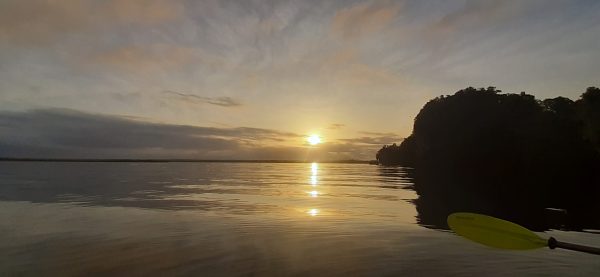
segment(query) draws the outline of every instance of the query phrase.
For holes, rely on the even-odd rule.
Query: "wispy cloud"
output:
[[[239,101],[234,99],[230,97],[209,97],[201,96],[194,94],[189,94],[168,90],[161,92],[165,95],[170,97],[174,97],[180,100],[193,103],[201,103],[208,104],[225,107],[236,107],[243,105]]]
[[[384,145],[395,143],[399,143],[402,139],[399,137],[360,137],[358,138],[344,139],[340,139],[340,141],[356,144],[363,144],[376,145],[380,147]]]
[[[183,10],[180,1],[156,0],[109,0],[105,1],[79,0],[46,1],[42,0],[21,1],[17,0],[2,0],[0,4],[0,40],[23,45],[41,45],[63,39],[74,34],[83,34],[92,36],[99,32],[105,31],[108,26],[134,26],[139,25],[150,26],[170,21],[178,18]]]
[[[361,134],[365,134],[366,136],[344,139],[340,139],[340,141],[348,143],[357,144],[375,145],[380,147],[387,144],[398,143],[402,141],[402,137],[394,133],[369,132],[360,132]]]
[[[202,61],[196,54],[194,50],[189,48],[173,45],[159,44],[149,45],[140,46],[130,45],[101,52],[80,59],[81,64],[87,69],[95,69],[104,68],[109,71],[119,70],[119,72],[145,74],[180,70],[186,65],[196,62]]]
[[[381,136],[379,137],[385,136],[390,137],[394,137],[398,136],[398,134],[390,132],[376,132],[366,131],[362,131],[359,133],[371,136]]]
[[[345,124],[337,123],[334,123],[330,124],[327,128],[327,129],[332,130],[336,130],[344,128],[346,126]]]
[[[378,32],[392,22],[400,10],[399,4],[388,1],[375,1],[356,4],[355,5],[338,11],[333,18],[331,27],[332,33],[336,36],[347,39],[360,38]]]
[[[438,21],[433,24],[431,30],[436,31],[450,35],[463,29],[476,28],[484,28],[518,17],[529,9],[540,3],[544,3],[546,1],[528,1],[508,0],[504,1],[482,0],[468,0],[458,9],[445,15]]]

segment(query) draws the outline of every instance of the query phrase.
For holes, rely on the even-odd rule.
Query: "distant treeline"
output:
[[[380,165],[398,165],[414,167],[416,172],[415,186],[423,201],[433,201],[449,211],[477,209],[491,214],[502,215],[506,212],[511,217],[519,216],[515,211],[535,207],[560,207],[571,211],[600,210],[600,173],[600,89],[591,86],[575,101],[562,97],[540,100],[523,92],[519,94],[505,94],[493,87],[476,89],[469,87],[449,96],[440,96],[428,102],[421,110],[415,119],[413,133],[400,144],[386,145],[375,155]],[[507,206],[512,206],[515,210],[507,211]]]

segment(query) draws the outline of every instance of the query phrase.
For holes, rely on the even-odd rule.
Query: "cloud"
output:
[[[376,136],[381,136],[394,137],[399,136],[395,133],[387,132],[376,132],[364,131],[359,132],[362,134]]]
[[[394,20],[400,10],[400,5],[386,1],[377,1],[375,2],[368,2],[359,4],[337,11],[332,21],[331,30],[334,35],[346,39],[354,39],[363,37],[380,31]]]
[[[339,140],[347,143],[358,144],[376,145],[380,147],[387,144],[397,143],[403,140],[401,137],[394,133],[390,133],[368,132],[359,132],[368,136],[356,137],[358,138],[341,139]]]
[[[59,37],[66,33],[78,31],[84,28],[88,20],[85,11],[90,9],[89,3],[82,1],[29,1],[8,0],[4,1],[0,1],[0,40],[20,44],[34,44],[51,40]]]
[[[321,151],[313,154],[313,156],[320,160],[331,159],[342,160],[353,159],[370,160],[374,158],[376,153],[381,147],[381,145],[372,144],[368,144],[358,143],[351,141],[351,139],[344,139],[336,141],[327,143],[325,143],[319,147]]]
[[[302,136],[294,133],[267,129],[245,127],[229,128],[202,127],[156,123],[123,117],[85,113],[73,110],[59,109],[45,109],[22,112],[0,112],[0,152],[3,157],[57,158],[187,158],[210,159],[277,159],[294,160],[317,159],[324,160],[357,158],[370,159],[376,149],[372,146],[363,146],[364,142],[355,143],[351,140],[327,143],[309,151],[306,147],[294,144],[302,140]]]
[[[325,53],[322,53],[323,57],[310,67],[318,68],[319,75],[310,78],[323,81],[327,84],[340,88],[346,91],[365,91],[382,90],[401,87],[406,83],[403,77],[399,74],[383,66],[368,63],[359,54],[359,50],[348,47]]]
[[[190,124],[230,126],[245,125],[302,132],[300,125],[338,117],[357,130],[389,130],[391,126],[404,136],[410,133],[413,118],[426,101],[444,91],[455,91],[468,85],[486,86],[492,84],[514,91],[525,90],[542,98],[565,94],[575,96],[572,88],[596,84],[600,56],[597,47],[599,1],[468,1],[339,1],[218,1],[32,0],[28,1],[0,0],[0,109],[22,109],[40,107],[69,107],[94,112],[136,115],[158,121]],[[162,94],[164,89],[171,89],[181,94]],[[373,134],[356,134],[360,137],[379,137]]]
[[[462,35],[468,34],[468,30],[475,28],[484,28],[504,23],[513,18],[518,18],[529,9],[539,4],[545,5],[547,2],[510,0],[504,1],[482,0],[468,0],[457,10],[448,13],[439,20],[428,27],[427,32],[431,32],[430,36],[445,38],[451,38],[458,33]]]
[[[243,127],[237,128],[222,128],[202,127],[154,123],[114,116],[91,114],[71,110],[57,109],[50,109],[25,112],[0,112],[0,152],[4,156],[9,155],[42,157],[46,155],[64,157],[105,157],[113,155],[120,157],[163,157],[182,156],[219,157],[224,153],[241,150],[249,145],[259,146],[299,137],[296,134],[265,129]]]
[[[157,44],[159,45],[145,45],[144,47],[131,45],[117,48],[95,54],[93,56],[82,59],[82,63],[87,66],[94,66],[103,65],[108,66],[110,70],[115,68],[130,72],[146,73],[152,71],[178,69],[185,65],[197,60],[194,52],[191,48],[179,47],[171,45]]]
[[[344,128],[346,126],[345,124],[337,123],[334,123],[330,124],[327,128],[327,129],[332,130],[336,130]]]
[[[128,22],[142,24],[155,24],[173,20],[178,18],[182,12],[182,8],[177,1],[171,0],[113,0],[106,5],[105,10],[107,17],[114,17],[122,22]]]
[[[140,25],[149,26],[160,24],[176,19],[181,15],[182,9],[179,1],[159,0],[110,0],[104,1],[82,0],[32,0],[28,1],[12,0],[2,0],[0,4],[0,40],[21,45],[41,45],[59,40],[71,34],[88,34],[97,32],[108,26]]]
[[[161,92],[170,97],[174,97],[177,99],[190,103],[201,103],[215,105],[225,107],[232,107],[241,106],[242,104],[238,101],[230,97],[206,97],[193,94],[187,94],[168,90]]]

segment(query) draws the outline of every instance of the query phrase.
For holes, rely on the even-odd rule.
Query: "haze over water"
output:
[[[524,274],[545,276],[600,275],[600,263],[596,256],[566,251],[544,249],[524,252],[495,250],[474,244],[449,232],[430,229],[417,224],[417,211],[412,201],[419,196],[410,188],[413,184],[406,168],[389,168],[363,164],[271,163],[67,163],[1,162],[0,167],[0,253],[0,274],[5,275],[83,275],[90,273],[132,275],[302,275],[403,275],[519,276]],[[598,234],[555,231],[540,233],[542,237],[552,236],[576,243],[600,245]]]

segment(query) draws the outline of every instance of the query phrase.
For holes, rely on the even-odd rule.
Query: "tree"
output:
[[[414,166],[415,157],[414,138],[410,136],[405,138],[400,145],[396,145],[395,143],[391,145],[385,145],[377,152],[376,157],[379,164],[384,165],[400,165],[410,167]]]
[[[600,151],[600,89],[595,87],[588,87],[586,92],[581,95],[581,99],[577,101],[578,106],[579,110],[579,114],[582,119],[583,125],[583,132],[584,138],[591,142],[595,147],[597,151]]]

